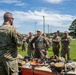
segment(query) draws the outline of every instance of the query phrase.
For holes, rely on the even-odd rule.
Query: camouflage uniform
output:
[[[49,48],[51,46],[51,42],[49,38],[45,37],[44,37],[48,42],[49,44]]]
[[[34,57],[37,58],[44,58],[46,56],[46,52],[45,52],[42,52],[43,48],[45,51],[47,51],[47,49],[49,46],[49,44],[47,40],[42,36],[38,37],[37,36],[31,41],[31,45],[33,49],[33,43],[35,43],[35,50]],[[46,47],[43,45],[46,44]]]
[[[51,46],[51,43],[49,38],[45,37],[44,37],[46,41],[47,39],[48,43],[49,46],[46,51],[46,56],[48,59],[49,53],[48,52],[48,48],[52,47]],[[45,45],[44,43],[45,49],[47,47],[46,43]]]
[[[61,39],[62,48],[61,55],[61,56],[65,58],[66,53],[67,54],[67,58],[69,61],[70,57],[70,45],[71,37],[69,36],[65,37],[67,36],[63,36]],[[66,42],[66,40],[67,40],[67,41]]]
[[[23,50],[26,51],[26,44],[27,46],[26,42],[26,38],[23,38],[22,43],[22,52]]]
[[[27,45],[28,43],[28,48],[27,52],[28,56],[33,56],[33,51],[31,47],[30,43],[34,37],[32,36],[31,38],[30,36],[26,39]]]
[[[60,40],[61,40],[59,36],[53,36],[52,41],[52,47],[54,55],[60,56],[59,55],[60,44]]]
[[[0,59],[1,57],[0,62],[0,75],[18,75],[18,66],[17,57],[16,59],[17,55],[17,46],[20,46],[21,42],[21,36],[20,35],[14,26],[7,25],[4,25],[0,26]]]

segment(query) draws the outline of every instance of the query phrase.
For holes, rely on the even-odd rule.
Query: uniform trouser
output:
[[[18,63],[16,59],[15,60],[11,60],[1,59],[0,62],[0,75],[18,75]]]
[[[53,51],[54,55],[59,56],[59,47],[53,47]]]
[[[25,50],[26,52],[26,46],[24,45],[22,45],[22,51]]]
[[[36,58],[45,58],[47,54],[47,50],[45,53],[41,52],[43,51],[39,49],[35,49],[34,56]]]
[[[70,58],[70,47],[62,47],[61,56],[65,58],[66,60],[66,54],[67,56],[67,60],[71,59]]]
[[[28,56],[33,56],[33,50],[29,48],[28,48],[27,52]]]

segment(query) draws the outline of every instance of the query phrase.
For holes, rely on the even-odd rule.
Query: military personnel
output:
[[[59,56],[60,43],[60,39],[61,41],[60,37],[59,37],[57,32],[56,32],[53,37],[52,40],[52,48],[54,55]]]
[[[26,45],[27,47],[26,40],[25,35],[24,37],[23,35],[22,46],[22,51],[26,51]]]
[[[2,26],[0,26],[0,75],[18,75],[18,62],[16,56],[17,58],[17,46],[20,46],[21,44],[21,37],[19,33],[13,25],[13,21],[14,19],[12,14],[13,13],[7,12],[5,13],[3,19],[4,17],[4,22]]]
[[[32,40],[34,37],[32,32],[29,32],[29,36],[26,40],[27,44],[28,44],[28,48],[27,52],[28,56],[33,56],[33,51],[30,44]]]
[[[49,48],[51,45],[51,41],[50,40],[46,35],[46,33],[43,33],[43,37],[49,42]]]
[[[31,41],[31,45],[35,52],[34,55],[35,58],[41,58],[41,59],[46,57],[46,53],[48,46],[49,48],[49,43],[48,42],[42,35],[42,33],[40,29],[38,30],[37,31],[37,36]],[[35,49],[33,46],[33,42],[35,45]],[[46,47],[43,45],[46,44]]]
[[[64,35],[61,39],[62,49],[61,53],[63,54],[61,54],[63,58],[64,57],[66,60],[66,53],[67,55],[67,60],[70,60],[70,45],[71,37],[69,36],[67,30],[66,32],[65,30]]]
[[[48,41],[49,45],[49,47],[51,47],[51,43],[50,39],[46,36],[46,33],[43,33],[43,37]],[[46,54],[47,58],[49,56],[48,53],[48,48],[46,52],[47,52],[47,56]],[[43,45],[46,47],[46,44]]]

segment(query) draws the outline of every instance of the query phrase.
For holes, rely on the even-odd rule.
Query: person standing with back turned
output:
[[[3,19],[4,17],[4,21],[3,25],[0,26],[0,75],[18,75],[18,62],[16,56],[17,58],[17,47],[21,45],[21,39],[22,41],[21,36],[19,33],[13,25],[13,19],[14,21],[13,14],[9,12],[7,12],[5,13]]]

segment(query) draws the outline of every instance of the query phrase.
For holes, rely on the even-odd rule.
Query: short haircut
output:
[[[3,17],[4,19],[4,21],[8,21],[9,19],[10,17],[11,19],[13,14],[9,12],[6,12]]]

